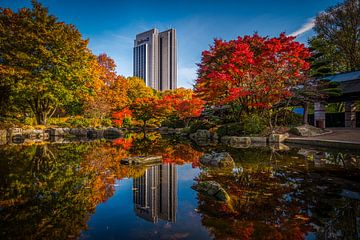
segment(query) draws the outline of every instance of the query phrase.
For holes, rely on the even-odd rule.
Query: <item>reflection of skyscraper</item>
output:
[[[149,167],[141,177],[133,179],[134,194],[133,192],[134,210],[137,215],[146,220],[153,222],[157,222],[159,218],[166,221],[176,222],[177,194],[177,179],[176,164],[163,164]]]

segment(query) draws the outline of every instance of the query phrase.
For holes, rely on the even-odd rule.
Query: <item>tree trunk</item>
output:
[[[304,110],[303,119],[303,124],[307,125],[308,123],[308,113],[309,103],[307,102],[305,102],[303,106]]]

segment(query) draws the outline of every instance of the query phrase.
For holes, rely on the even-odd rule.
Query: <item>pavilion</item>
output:
[[[326,118],[326,114],[325,107],[326,103],[332,103],[345,102],[345,120],[344,118],[346,128],[356,128],[356,106],[355,101],[360,101],[360,69],[359,71],[355,71],[337,74],[326,77],[326,79],[339,83],[339,86],[342,90],[342,95],[335,97],[331,97],[324,102],[315,102],[314,107],[314,124],[316,127],[325,128],[326,124],[325,122]]]

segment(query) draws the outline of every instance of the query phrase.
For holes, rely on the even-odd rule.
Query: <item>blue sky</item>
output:
[[[335,0],[256,0],[248,1],[204,0],[154,1],[131,0],[127,1],[117,0],[38,0],[49,8],[50,13],[56,16],[62,21],[73,24],[80,30],[84,37],[90,39],[89,47],[95,54],[106,53],[116,61],[118,73],[127,76],[132,76],[132,53],[133,41],[136,34],[152,28],[157,28],[161,31],[171,28],[177,29],[178,51],[178,86],[190,87],[196,77],[196,65],[200,60],[201,52],[209,47],[214,38],[231,39],[244,35],[252,34],[256,31],[261,35],[276,36],[283,31],[289,34],[303,32],[311,27],[311,20],[320,12],[341,1]],[[29,0],[0,0],[0,7],[9,7],[15,10],[25,6],[30,6]],[[305,43],[310,36],[315,34],[310,30],[298,35],[298,41]]]

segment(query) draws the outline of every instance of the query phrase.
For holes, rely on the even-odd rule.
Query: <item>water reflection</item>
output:
[[[267,149],[256,149],[248,150],[245,149],[231,153],[236,159],[236,171],[228,173],[220,172],[209,169],[203,169],[197,180],[202,181],[216,180],[225,188],[231,199],[230,204],[220,203],[198,193],[199,210],[202,214],[202,222],[217,239],[358,239],[360,235],[360,227],[359,222],[360,212],[359,155],[352,153],[324,152],[316,150],[295,149],[279,154]]]
[[[78,238],[83,236],[105,238],[128,238],[205,239],[209,238],[224,239],[360,239],[360,154],[355,152],[314,149],[277,147],[246,149],[227,149],[236,162],[236,168],[231,171],[220,171],[199,166],[199,158],[204,152],[223,151],[219,146],[196,149],[189,143],[163,138],[157,133],[130,134],[124,138],[108,141],[97,140],[92,142],[55,144],[26,146],[22,145],[6,145],[0,147],[0,239],[65,239]],[[230,204],[224,204],[193,191],[190,186],[198,181],[215,180],[226,190],[231,199]],[[122,158],[139,155],[162,155],[163,164],[148,166],[124,166],[119,163]],[[111,231],[105,227],[115,222],[119,223]],[[105,212],[103,218],[95,222],[101,211]],[[99,228],[103,222],[105,231]]]
[[[161,164],[159,165],[151,166],[147,168],[142,176],[133,179],[133,188],[134,212],[140,217],[154,223],[158,222],[159,218],[166,221],[175,222],[176,220],[177,198],[177,170],[175,164]]]

